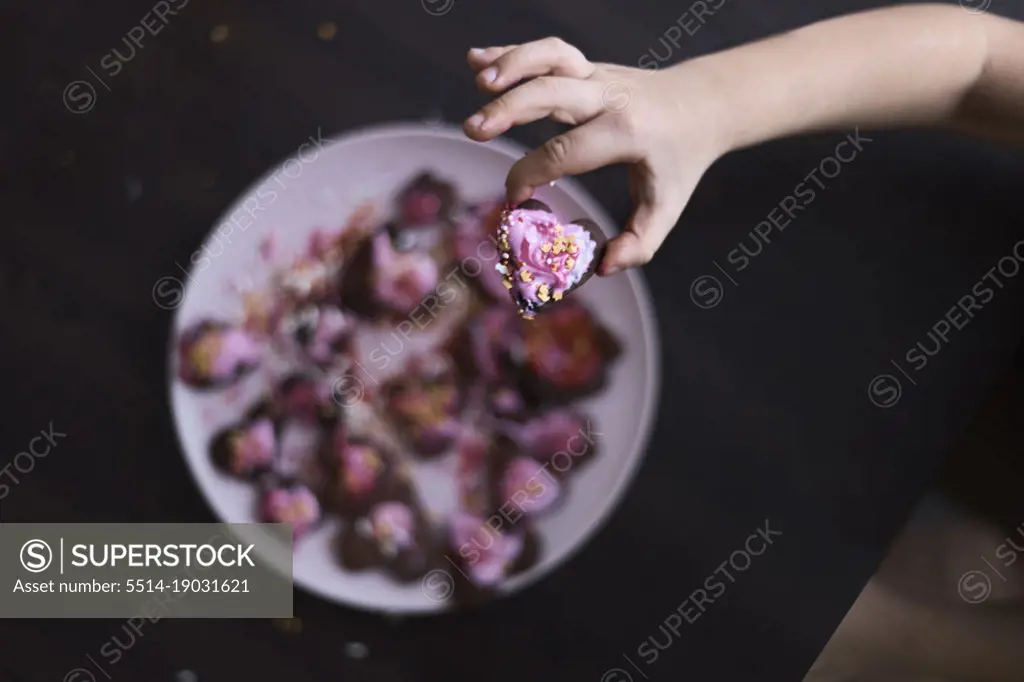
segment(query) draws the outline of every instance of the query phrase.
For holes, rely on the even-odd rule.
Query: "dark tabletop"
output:
[[[267,621],[166,620],[145,626],[119,662],[98,672],[90,661],[113,635],[128,643],[121,621],[0,621],[0,680],[59,680],[79,666],[115,680],[170,680],[183,668],[206,680],[552,680],[800,679],[866,582],[918,497],[995,382],[1021,336],[1021,277],[1001,276],[990,297],[917,369],[905,356],[919,341],[934,349],[928,333],[1024,236],[1020,198],[1024,169],[1020,154],[934,133],[876,133],[836,176],[822,180],[814,199],[740,271],[728,255],[742,243],[757,250],[750,232],[834,151],[846,132],[785,141],[730,155],[710,170],[662,252],[644,271],[656,299],[664,370],[658,425],[642,470],[611,522],[578,556],[537,585],[480,613],[393,622],[296,594],[301,633],[289,634]],[[329,135],[370,123],[437,116],[458,122],[481,103],[464,63],[465,48],[559,35],[596,60],[634,64],[651,49],[673,62],[869,5],[852,0],[726,1],[694,31],[686,4],[605,0],[454,1],[382,0],[168,1],[181,10],[112,76],[101,62],[154,6],[148,2],[30,2],[0,8],[0,41],[8,84],[2,118],[4,223],[0,259],[5,407],[0,465],[49,424],[69,435],[2,500],[3,521],[213,521],[180,457],[167,404],[165,353],[171,316],[150,299],[154,282],[189,256],[228,203],[319,126]],[[629,211],[622,169],[608,169],[582,180],[620,221]],[[658,627],[716,573],[725,590],[675,633]],[[744,570],[720,568],[765,523],[780,536]],[[511,134],[535,146],[555,129],[540,123]],[[663,645],[656,660],[637,651],[651,635]],[[346,654],[346,642],[365,642],[370,654],[361,660]],[[991,10],[1024,17],[1024,8],[995,1]]]

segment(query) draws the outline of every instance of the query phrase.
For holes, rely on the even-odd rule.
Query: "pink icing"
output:
[[[586,442],[581,434],[585,421],[571,411],[553,411],[526,424],[519,433],[522,443],[531,456],[541,459],[547,459],[559,451],[579,450]]]
[[[375,507],[371,514],[371,522],[376,539],[383,544],[389,544],[397,548],[404,549],[413,546],[415,538],[415,516],[408,506],[397,502],[385,502]]]
[[[183,341],[180,347],[180,374],[184,381],[201,381],[205,380],[222,381],[234,377],[240,367],[259,364],[263,355],[263,348],[257,340],[243,329],[237,328],[218,329],[214,328]]]
[[[408,193],[404,199],[401,208],[401,218],[403,223],[408,226],[418,226],[435,223],[438,219],[442,201],[434,192],[415,190]]]
[[[409,362],[406,368],[406,379],[401,382],[401,388],[389,397],[388,408],[407,421],[422,446],[432,449],[444,447],[461,432],[461,423],[456,415],[459,402],[459,389],[449,374],[451,367],[444,355],[418,356]]]
[[[286,523],[293,525],[293,537],[296,542],[319,520],[321,513],[319,502],[314,494],[307,488],[302,486],[290,489],[278,488],[270,490],[265,493],[261,503],[261,515],[264,522],[269,523]]]
[[[255,422],[242,432],[233,444],[232,455],[232,468],[239,473],[249,472],[259,468],[269,466],[273,461],[276,442],[276,438],[272,421],[266,417]]]
[[[520,270],[512,273],[515,288],[525,300],[535,303],[546,303],[538,294],[540,285],[545,285],[549,293],[566,291],[580,281],[592,264],[597,245],[586,228],[573,224],[561,226],[552,214],[545,211],[525,209],[518,209],[510,212],[501,226],[508,231],[507,238],[512,257],[519,263]],[[552,243],[558,237],[574,237],[577,249],[576,253],[563,252],[556,254],[553,249],[547,252],[543,251],[543,245]],[[532,277],[527,283],[522,280],[520,274],[523,270],[528,271]],[[560,226],[562,230],[561,235],[556,231]],[[571,267],[566,266],[571,258]]]
[[[315,362],[325,364],[332,362],[335,355],[333,347],[345,334],[351,333],[354,327],[354,323],[346,315],[336,308],[321,308],[313,336],[306,351],[310,358]]]
[[[375,297],[394,311],[407,315],[430,293],[438,286],[440,278],[439,269],[436,260],[426,253],[414,251],[406,252],[398,252],[394,250],[389,236],[386,231],[381,231],[373,237],[373,251],[375,274]]]
[[[521,395],[513,389],[507,388],[499,388],[491,395],[491,401],[494,408],[498,411],[504,413],[514,413],[524,408],[524,403]]]
[[[505,576],[509,567],[523,549],[523,539],[517,535],[504,534],[491,530],[486,524],[486,519],[461,512],[452,515],[450,526],[450,541],[464,560],[464,568],[472,580],[478,584],[489,587],[498,584]]]
[[[527,327],[525,337],[527,361],[538,374],[558,384],[573,386],[586,382],[600,371],[600,366],[604,361],[600,348],[595,342],[597,331],[596,322],[584,308],[572,305],[565,305],[551,310],[542,322]]]
[[[527,514],[536,514],[549,509],[561,496],[561,487],[553,477],[543,470],[543,466],[533,459],[522,457],[514,460],[509,464],[502,481],[502,489],[504,501],[510,501]]]
[[[348,442],[340,429],[336,438],[336,445],[341,461],[345,489],[356,495],[364,494],[372,490],[383,470],[383,463],[380,453],[375,449],[366,445]]]

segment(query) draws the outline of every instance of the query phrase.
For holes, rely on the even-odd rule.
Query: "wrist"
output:
[[[662,71],[665,90],[668,94],[670,114],[675,133],[689,141],[698,141],[713,161],[743,146],[743,132],[751,124],[743,120],[744,113],[730,94],[730,87],[711,55],[680,63]]]

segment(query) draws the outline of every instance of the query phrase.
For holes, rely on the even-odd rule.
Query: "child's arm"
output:
[[[886,8],[829,20],[772,38],[687,62],[671,69],[680,83],[704,82],[720,110],[725,145],[732,150],[783,136],[822,129],[862,127],[941,126],[1008,142],[1024,143],[1024,24],[985,14],[972,14],[955,5],[920,5]]]
[[[468,58],[482,90],[500,95],[464,123],[467,135],[478,140],[492,139],[514,126],[549,117],[577,127],[546,142],[514,165],[506,181],[509,202],[519,203],[548,182],[615,163],[628,163],[634,211],[623,234],[609,243],[599,271],[605,275],[649,262],[675,224],[705,170],[724,153],[776,138],[819,130],[919,126],[944,127],[1007,142],[1024,143],[1024,24],[947,5],[914,5],[876,10],[829,20],[778,36],[655,71],[590,62],[579,50],[556,39],[470,51]]]

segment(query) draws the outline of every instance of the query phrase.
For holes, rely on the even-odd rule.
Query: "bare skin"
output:
[[[474,140],[490,140],[514,126],[546,118],[577,126],[530,153],[514,166],[507,179],[508,200],[517,204],[551,181],[617,163],[628,164],[634,211],[623,234],[611,242],[601,268],[603,276],[649,262],[672,229],[706,169],[724,154],[773,139],[817,131],[911,127],[943,128],[1007,143],[1024,144],[1024,24],[991,15],[968,13],[956,5],[895,6],[829,20],[764,40],[684,62],[662,71],[592,63],[579,50],[554,37],[526,44],[470,50],[468,60],[480,89],[499,96],[465,122],[465,133]]]
[[[943,129],[1008,144],[1024,144],[1024,24],[988,14],[972,14],[955,5],[924,4],[892,7],[836,18],[750,44],[694,59],[660,71],[591,62],[577,49],[554,37],[526,44],[472,49],[467,58],[480,88],[496,98],[464,122],[465,133],[474,140],[491,140],[515,126],[546,118],[575,126],[527,155],[510,170],[506,185],[509,202],[520,203],[551,181],[618,163],[628,164],[633,211],[624,233],[610,243],[599,274],[607,275],[649,262],[676,223],[704,172],[722,155],[773,139],[829,130],[853,131],[919,127]],[[807,677],[808,682],[965,680],[998,682],[1023,679],[1024,671],[1024,606],[1019,596],[982,605],[917,597],[888,583],[885,569],[865,589]]]

